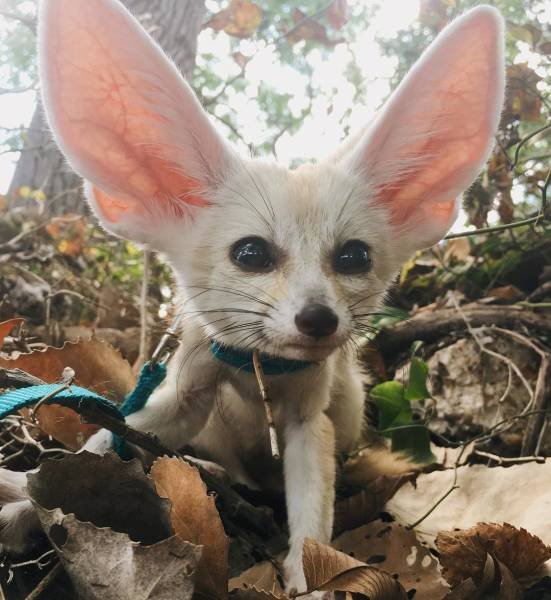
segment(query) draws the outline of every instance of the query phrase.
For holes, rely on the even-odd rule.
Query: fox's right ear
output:
[[[386,210],[393,235],[399,242],[400,260],[405,260],[413,251],[430,246],[442,238],[455,219],[459,205],[458,198],[473,182],[482,169],[492,150],[504,99],[504,22],[499,12],[491,6],[478,6],[465,13],[442,31],[430,47],[417,62],[392,95],[378,116],[358,139],[346,148],[340,160],[347,170],[359,174],[370,185],[370,201]]]
[[[209,204],[209,193],[235,164],[235,155],[215,130],[191,89],[174,66],[118,0],[41,0],[39,16],[39,65],[43,102],[48,121],[58,144],[75,171],[85,178],[88,199],[104,226],[115,234],[162,249],[163,225],[178,220],[189,223],[195,210]]]

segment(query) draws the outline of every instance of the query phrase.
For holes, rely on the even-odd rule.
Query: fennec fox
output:
[[[495,9],[482,5],[466,13],[445,29],[417,62],[374,121],[321,162],[289,170],[265,161],[241,157],[213,126],[188,84],[126,9],[116,0],[41,0],[39,24],[39,61],[44,108],[54,137],[72,167],[83,177],[86,197],[102,225],[112,233],[162,252],[173,268],[183,299],[180,309],[184,317],[180,348],[169,364],[168,376],[143,409],[127,418],[131,426],[155,434],[174,449],[190,443],[201,456],[223,465],[234,480],[258,487],[276,487],[280,480],[270,467],[269,439],[255,375],[250,370],[250,352],[261,351],[274,404],[276,429],[283,449],[282,484],[285,490],[290,533],[289,550],[284,566],[287,588],[306,589],[300,556],[305,536],[329,543],[332,531],[336,453],[353,449],[362,434],[364,394],[355,347],[400,266],[413,252],[440,241],[455,219],[461,194],[479,174],[492,149],[504,95],[503,20]],[[4,532],[22,540],[24,495],[15,493],[22,478],[13,474],[4,480],[10,500],[20,500],[19,509],[5,507],[6,519],[15,518]],[[99,431],[87,447],[101,453],[111,446],[111,434]]]

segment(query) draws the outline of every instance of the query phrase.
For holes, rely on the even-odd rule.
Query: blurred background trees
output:
[[[474,0],[253,0],[123,0],[186,75],[218,128],[246,153],[275,158],[291,166],[329,154],[342,138],[366,124],[426,46],[451,19],[478,2]],[[77,289],[87,302],[61,294],[53,300],[63,305],[73,321],[99,318],[91,306],[101,301],[110,285],[116,288],[115,296],[125,296],[125,324],[136,322],[137,316],[130,307],[137,304],[142,273],[141,251],[131,244],[106,236],[86,214],[87,209],[80,197],[79,183],[48,137],[39,105],[30,115],[39,95],[35,57],[36,0],[0,0],[0,192],[0,265],[25,271],[17,275],[35,290],[38,276],[53,295],[63,288]],[[551,157],[551,10],[546,0],[491,0],[507,20],[507,61],[508,93],[495,150],[486,170],[465,196],[464,211],[455,229],[482,228],[537,217],[529,226],[474,238],[456,240],[432,250],[430,258],[415,257],[404,268],[395,302],[406,310],[429,303],[452,287],[474,299],[484,297],[492,288],[512,284],[528,295],[541,285],[551,258],[547,195]],[[172,296],[168,271],[161,261],[153,261],[151,283],[152,314],[164,314]],[[13,277],[0,276],[0,298],[13,295]],[[28,289],[23,287],[20,296],[28,297]]]
[[[266,0],[189,0],[123,0],[187,76],[208,111],[212,114],[226,135],[255,155],[277,155],[297,138],[297,131],[331,126],[326,152],[330,152],[335,135],[342,138],[374,109],[372,97],[380,104],[442,27],[461,12],[478,3],[474,0],[425,0],[403,3],[418,12],[406,29],[396,31],[391,24],[377,21],[384,3],[378,1]],[[509,87],[498,143],[486,173],[467,195],[465,206],[470,224],[479,227],[498,220],[505,223],[538,210],[551,152],[550,137],[544,132],[528,141],[515,159],[515,147],[523,137],[548,123],[551,104],[549,93],[551,82],[551,17],[547,2],[538,0],[492,0],[507,19],[507,71]],[[0,113],[0,149],[18,162],[6,194],[12,207],[26,200],[43,202],[49,215],[86,210],[77,195],[78,184],[50,141],[38,107],[28,127],[6,127]],[[3,95],[37,89],[35,58],[36,0],[1,0],[0,87]],[[378,52],[373,56],[372,46],[360,47],[366,31],[371,31]],[[290,158],[287,152],[283,158],[292,164],[309,157],[300,152]],[[267,65],[272,68],[260,78],[255,71]],[[287,92],[283,79],[296,80]],[[334,64],[333,71],[321,69]],[[384,58],[389,64],[381,69]]]

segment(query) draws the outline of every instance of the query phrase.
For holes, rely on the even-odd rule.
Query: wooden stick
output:
[[[265,412],[269,428],[270,442],[272,457],[276,460],[280,460],[280,454],[276,430],[273,418],[273,414],[271,402],[268,392],[268,387],[265,382],[264,375],[260,359],[258,350],[253,350],[253,364],[262,399],[264,404]]]
[[[40,581],[34,590],[27,596],[25,600],[37,600],[47,589],[54,581],[57,577],[63,573],[63,567],[59,561]]]

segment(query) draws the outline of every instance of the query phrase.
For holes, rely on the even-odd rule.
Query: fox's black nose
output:
[[[310,337],[316,338],[320,338],[331,335],[336,331],[338,324],[338,317],[332,309],[327,306],[317,303],[312,303],[304,307],[295,317],[295,322],[297,327],[300,332]]]

